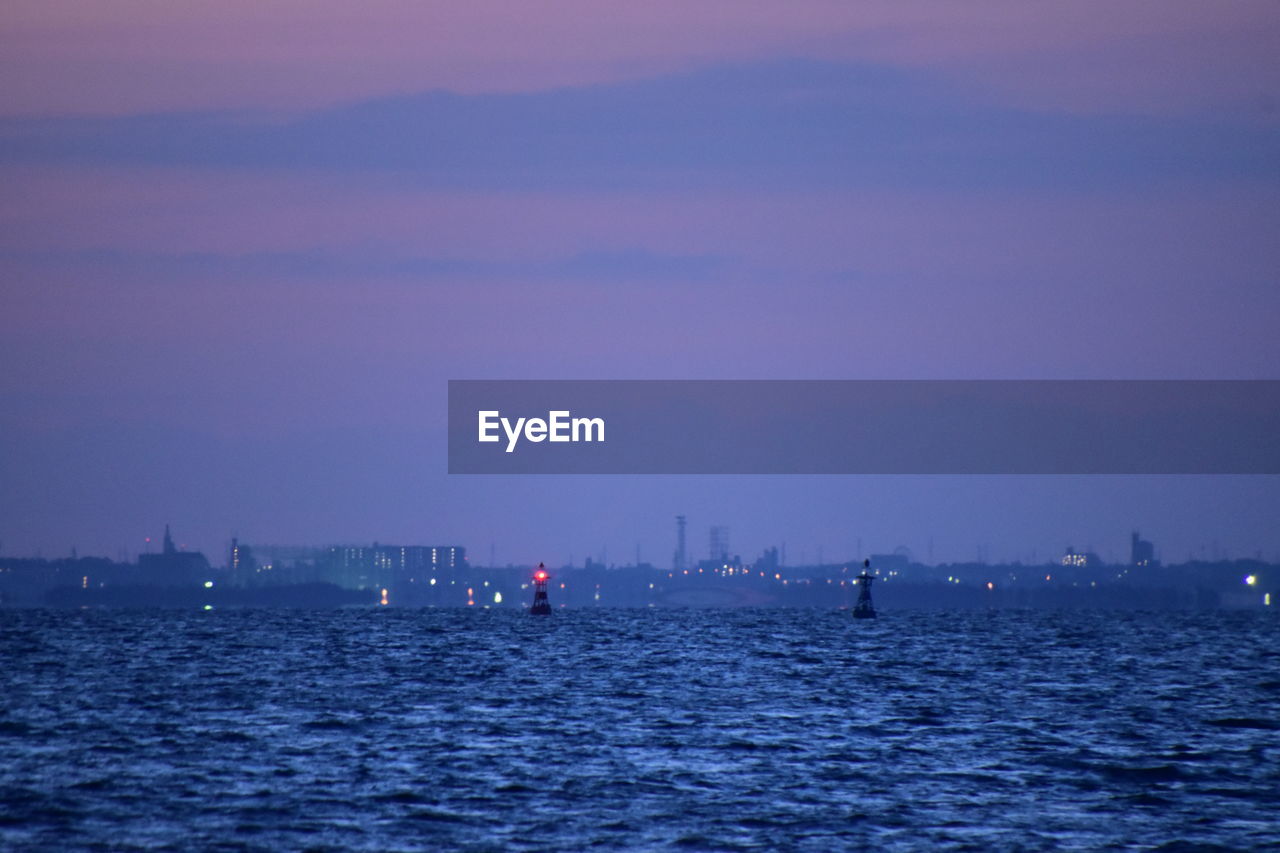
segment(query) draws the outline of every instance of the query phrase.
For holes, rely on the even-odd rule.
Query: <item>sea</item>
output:
[[[324,611],[0,610],[0,849],[11,850],[1002,850],[1260,850],[1280,843],[1280,618],[1269,612],[892,612],[857,622],[839,610],[560,610],[545,618],[509,610],[374,608]]]

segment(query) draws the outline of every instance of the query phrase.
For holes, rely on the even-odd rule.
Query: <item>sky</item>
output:
[[[486,378],[1277,378],[1280,350],[1280,8],[1273,3],[806,2],[592,3],[17,2],[0,19],[0,554],[137,553],[170,522],[179,541],[221,560],[231,535],[251,542],[463,544],[476,562],[634,561],[671,562],[676,513],[689,516],[691,553],[703,553],[708,525],[725,525],[743,558],[785,541],[791,561],[907,549],[924,560],[1047,559],[1069,545],[1122,559],[1135,527],[1170,561],[1219,554],[1280,558],[1280,477],[449,477],[444,436],[446,380]]]

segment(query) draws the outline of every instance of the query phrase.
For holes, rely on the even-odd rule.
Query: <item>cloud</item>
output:
[[[0,123],[0,163],[95,163],[394,174],[413,185],[482,190],[665,190],[711,188],[921,188],[966,190],[987,187],[1097,189],[1128,185],[1225,179],[1275,182],[1280,175],[1280,126],[1215,117],[1073,116],[991,106],[927,73],[795,60],[720,67],[641,81],[530,93],[464,95],[442,92],[373,100],[308,115],[284,124],[241,114],[165,114],[113,119],[11,119]]]
[[[1280,30],[1273,0],[1234,0],[1230,3],[1163,0],[1156,15],[1145,4],[1090,0],[1054,4],[1017,2],[958,3],[953,0],[807,0],[798,4],[765,0],[664,0],[612,5],[605,15],[593,0],[548,0],[535,4],[425,0],[366,0],[355,15],[348,4],[317,0],[300,9],[297,3],[194,0],[169,5],[143,0],[85,3],[81,0],[7,0],[0,22],[0,54],[5,84],[0,90],[0,114],[122,114],[171,109],[311,109],[395,93],[446,89],[471,93],[545,90],[554,86],[599,84],[688,68],[789,56],[939,70],[969,80],[1003,101],[1095,113],[1119,109],[1182,114],[1206,108],[1248,109],[1261,95],[1274,101],[1280,87],[1275,47]]]
[[[404,280],[442,283],[479,280],[602,282],[705,281],[727,266],[729,259],[713,255],[673,255],[636,247],[610,251],[592,251],[541,260],[501,261],[470,257],[417,256],[384,252],[316,250],[238,253],[93,250],[59,251],[0,250],[0,264],[7,268],[86,270],[144,280],[203,281],[211,278],[251,281],[282,279],[317,281],[376,280]]]

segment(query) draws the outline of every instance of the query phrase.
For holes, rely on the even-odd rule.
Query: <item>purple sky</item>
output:
[[[1204,548],[1280,558],[1279,478],[751,478],[450,478],[443,473],[445,380],[453,378],[1276,378],[1280,355],[1280,13],[1274,3],[1058,4],[656,2],[610,7],[569,1],[513,10],[510,4],[66,3],[10,2],[0,24],[0,484],[0,548],[8,554],[135,551],[168,520],[181,540],[221,557],[225,541],[457,543],[503,562],[595,558],[670,560],[674,513],[689,515],[693,552],[702,553],[707,525],[725,523],[744,558],[785,540],[792,560],[910,547],[920,557],[969,560],[985,542],[993,559],[1045,557],[1071,544],[1121,556],[1135,525],[1172,561]]]

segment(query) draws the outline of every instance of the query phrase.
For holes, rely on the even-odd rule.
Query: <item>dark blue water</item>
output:
[[[857,624],[843,611],[563,611],[543,620],[512,612],[366,610],[334,612],[0,612],[0,848],[429,849],[525,849],[642,848],[834,850],[849,847],[999,849],[1214,845],[1251,851],[1280,842],[1280,658],[1274,614],[892,613]]]

